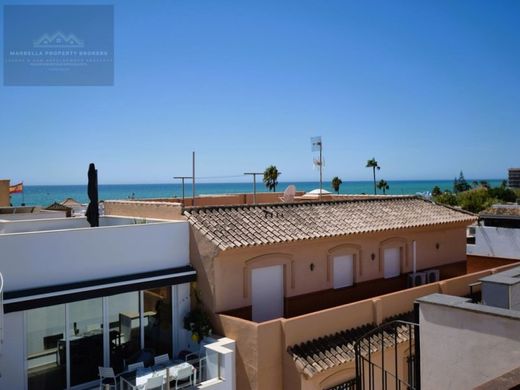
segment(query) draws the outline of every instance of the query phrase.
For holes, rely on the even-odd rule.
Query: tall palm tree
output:
[[[373,169],[373,173],[374,191],[374,196],[376,193],[376,178],[375,171],[377,167],[377,170],[380,170],[380,167],[374,157],[373,159],[368,160],[366,166],[367,168],[371,168]]]
[[[265,185],[268,189],[270,191],[276,192],[276,187],[278,183],[277,179],[281,173],[278,170],[276,166],[272,165],[271,165],[266,168],[264,172],[263,181]]]
[[[377,188],[383,191],[383,194],[386,195],[386,190],[390,189],[388,183],[384,180],[383,179],[379,181],[377,185]]]
[[[335,192],[339,194],[339,190],[342,183],[342,180],[338,177],[336,176],[332,179],[331,184]]]

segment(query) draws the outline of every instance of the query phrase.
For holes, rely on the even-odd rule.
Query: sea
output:
[[[12,194],[11,203],[16,206],[23,204],[33,206],[47,206],[55,202],[61,202],[68,198],[73,198],[81,203],[88,203],[87,186],[86,185],[24,185],[24,193]],[[99,200],[143,199],[173,197],[182,197],[182,186],[179,182],[169,184],[99,184]],[[388,181],[389,188],[385,193],[395,195],[404,195],[431,192],[434,187],[438,186],[443,190],[453,190],[453,180],[404,180],[402,181]],[[253,183],[243,183],[196,183],[195,195],[246,193],[253,193]],[[340,188],[340,194],[373,194],[373,181],[344,181]],[[319,187],[319,182],[312,182],[279,182],[276,191],[282,191],[289,185],[294,184],[298,191],[310,191]],[[191,182],[185,184],[185,197],[192,197],[192,187]],[[490,186],[499,186],[503,179],[486,179]],[[257,184],[257,192],[268,191],[260,180]],[[323,189],[333,192],[330,182],[323,182]]]

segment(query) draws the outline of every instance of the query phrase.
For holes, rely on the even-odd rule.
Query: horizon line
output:
[[[100,186],[105,185],[181,185],[180,182],[147,182],[139,183],[135,182],[129,183],[99,183]],[[452,181],[455,179],[383,179],[389,182],[424,182],[447,181]],[[218,181],[214,182],[198,181],[195,185],[206,184],[204,185],[225,184],[253,184],[252,181]],[[26,187],[49,186],[86,186],[88,183],[52,184],[27,184],[23,181],[22,181]],[[467,178],[466,181],[470,183],[474,181],[498,181],[507,180],[507,178],[480,178],[476,179],[472,178]],[[278,183],[319,183],[319,180],[285,180],[283,181],[278,181]],[[343,180],[343,184],[361,182],[373,183],[373,180]],[[326,183],[330,184],[331,179],[323,180],[324,185]],[[191,180],[185,184],[187,188],[191,186]],[[256,184],[260,186],[263,182],[259,179]]]

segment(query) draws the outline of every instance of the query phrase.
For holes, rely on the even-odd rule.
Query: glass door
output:
[[[65,326],[66,317],[65,312],[65,304],[29,310],[26,313],[26,333],[28,390],[66,389],[66,359]]]
[[[73,386],[93,381],[98,379],[98,367],[103,365],[103,312],[102,297],[93,299],[75,302],[68,304],[69,320],[69,328],[68,332],[69,338],[69,343],[70,385]]]
[[[168,353],[172,358],[172,305],[171,286],[166,287],[156,288],[143,291],[144,312],[143,315],[145,323],[144,330],[144,347],[152,352],[155,356]]]
[[[116,373],[122,372],[125,368],[128,362],[133,362],[134,358],[138,355],[141,348],[140,341],[140,316],[139,293],[136,291],[108,297],[108,319],[110,332],[109,333],[110,364]]]

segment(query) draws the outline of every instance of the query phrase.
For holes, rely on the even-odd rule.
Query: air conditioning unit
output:
[[[408,276],[408,286],[411,287],[419,286],[423,285],[427,283],[427,276],[425,272],[415,272],[415,278],[413,273],[409,273]]]
[[[436,282],[440,280],[440,271],[437,269],[433,269],[425,271],[426,277],[426,282],[428,283],[432,283]]]

